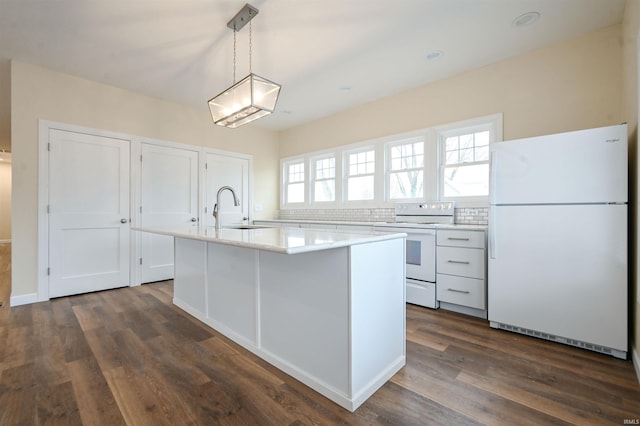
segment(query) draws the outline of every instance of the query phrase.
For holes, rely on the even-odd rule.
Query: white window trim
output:
[[[427,178],[429,165],[427,163],[428,155],[428,143],[426,133],[421,133],[423,134],[400,139],[393,138],[395,139],[384,144],[384,177],[385,203],[389,203],[394,204],[398,202],[411,202],[426,201],[426,193],[430,192],[427,186],[428,180]],[[391,152],[392,148],[398,146],[416,143],[421,141],[423,144],[423,168],[404,169],[407,170],[417,170],[422,169],[423,175],[423,193],[422,197],[404,198],[392,199],[390,192],[390,174],[399,170],[391,170],[391,159],[392,161]]]
[[[439,126],[435,128],[437,145],[438,195],[438,199],[444,201],[454,201],[457,207],[486,207],[489,203],[489,195],[483,196],[453,197],[444,197],[444,180],[443,175],[445,166],[444,156],[445,154],[443,146],[446,137],[484,130],[489,130],[490,134],[489,147],[494,143],[503,141],[503,114],[499,113],[448,124],[443,126]],[[469,165],[476,164],[490,164],[489,159],[485,162],[481,162],[469,163]]]
[[[340,176],[339,160],[334,151],[330,152],[326,152],[321,154],[309,156],[309,186],[309,206],[315,206],[330,207],[337,206],[340,199],[339,196],[339,186]],[[334,201],[315,201],[315,184],[318,179],[316,179],[316,164],[317,160],[329,159],[334,158]],[[320,181],[329,179],[319,179]]]
[[[309,196],[308,191],[309,173],[308,158],[299,156],[292,158],[280,160],[281,179],[280,177],[281,187],[281,208],[304,207],[308,205]],[[288,166],[298,163],[303,163],[305,168],[304,173],[304,184],[305,188],[304,193],[304,199],[302,202],[294,203],[289,203],[286,201],[288,198]]]
[[[417,130],[317,151],[304,153],[280,159],[280,209],[287,209],[356,208],[392,208],[399,201],[413,202],[438,200],[455,201],[457,207],[488,207],[488,196],[478,197],[466,197],[458,199],[442,197],[442,152],[440,140],[440,134],[490,123],[491,127],[491,135],[490,144],[503,141],[503,113],[498,113],[439,126],[434,126]],[[425,144],[424,149],[425,158],[423,195],[421,199],[390,200],[387,175],[388,163],[390,159],[388,146],[404,143],[408,140],[422,138]],[[374,200],[347,200],[347,155],[367,149],[374,149],[376,159],[374,179]],[[336,175],[335,202],[313,202],[314,183],[311,178],[313,174],[314,160],[329,156],[335,156]],[[298,162],[305,162],[305,201],[300,203],[286,203],[287,191],[287,183],[285,179],[286,165]]]
[[[366,143],[355,146],[351,146],[347,149],[342,150],[341,157],[343,166],[340,174],[342,179],[341,180],[342,197],[341,198],[342,204],[350,208],[367,207],[371,207],[377,205],[381,198],[383,182],[381,182],[381,171],[382,165],[380,143]],[[348,158],[350,155],[368,151],[374,151],[374,171],[373,175],[374,181],[374,195],[372,200],[348,200],[348,191],[349,173],[348,175],[349,162]],[[367,175],[358,175],[362,177]]]

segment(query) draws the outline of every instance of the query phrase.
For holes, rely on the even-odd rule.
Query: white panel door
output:
[[[198,151],[141,143],[141,225],[145,227],[182,227],[197,224],[198,194]],[[170,279],[174,277],[174,252],[173,237],[148,233],[141,233],[141,282],[145,283]]]
[[[49,296],[56,297],[120,287],[129,285],[130,280],[129,245],[130,234],[129,185],[129,159],[130,141],[66,131],[51,130],[49,134]]]
[[[234,206],[233,198],[230,191],[224,191],[221,195],[219,210],[219,217],[223,226],[243,223],[249,219],[249,163],[248,159],[219,154],[211,154],[206,155],[206,174],[204,199],[205,205],[205,214],[204,226],[215,226],[215,221],[212,215],[218,190],[223,186],[232,186],[240,200],[240,206]]]

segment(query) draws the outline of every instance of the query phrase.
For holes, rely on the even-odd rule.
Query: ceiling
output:
[[[402,91],[621,22],[626,0],[255,0],[251,1],[260,12],[252,22],[252,70],[257,74],[283,85],[275,113],[250,124],[274,130],[285,129]],[[207,110],[207,101],[233,83],[233,31],[225,26],[246,2],[242,0],[0,0],[0,70],[7,68],[8,59],[14,59],[152,96]],[[249,73],[249,25],[237,33],[237,80]],[[512,24],[516,17],[532,10],[541,15],[535,23],[520,28]],[[430,52],[441,51],[442,57],[429,60]],[[0,120],[9,116],[0,111]]]

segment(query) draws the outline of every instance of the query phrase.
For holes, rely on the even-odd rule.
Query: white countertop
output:
[[[160,228],[132,227],[131,229],[139,231],[229,245],[289,254],[295,254],[329,249],[405,237],[406,233],[351,232],[297,228],[287,228],[273,227],[246,229],[223,228],[219,231],[211,227],[203,227],[192,226],[181,228]]]

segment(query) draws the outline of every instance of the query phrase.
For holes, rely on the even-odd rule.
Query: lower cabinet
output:
[[[441,308],[455,311],[487,319],[486,288],[486,233],[482,230],[446,230],[437,230],[436,296]]]

